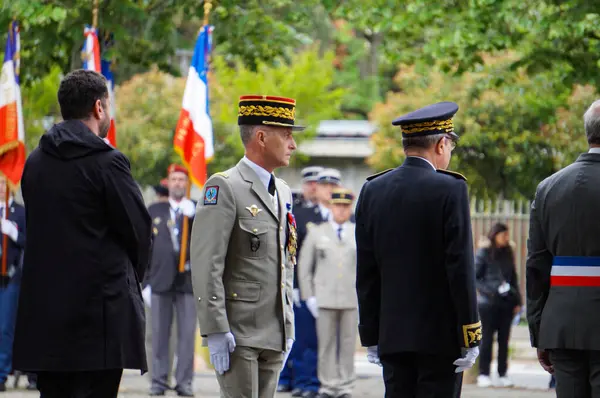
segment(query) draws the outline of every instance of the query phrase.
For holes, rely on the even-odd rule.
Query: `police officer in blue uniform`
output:
[[[6,380],[12,368],[12,356],[15,325],[21,279],[22,255],[25,243],[25,214],[24,207],[14,202],[12,195],[9,200],[8,211],[4,212],[5,203],[4,198],[8,189],[6,176],[0,175],[0,217],[1,236],[8,235],[7,256],[5,274],[0,277],[0,391],[6,391]],[[30,378],[30,384],[35,385],[34,378]]]
[[[300,295],[297,275],[295,275],[294,288],[296,340],[294,347],[296,354],[292,361],[293,384],[291,396],[307,398],[317,397],[320,386],[317,373],[318,351],[315,316],[317,308],[309,308],[306,302],[300,300]],[[312,206],[302,206],[294,209],[298,231],[298,253],[300,249],[309,228],[329,220],[329,208],[332,190],[341,184],[341,176],[339,170],[328,168],[319,171],[317,175],[308,177],[316,179],[316,199],[318,203]],[[285,386],[280,381],[280,387]]]
[[[402,142],[407,158],[401,166],[368,178],[361,191],[356,212],[357,272],[357,290],[359,302],[359,332],[362,344],[367,347],[367,356],[370,362],[383,365],[383,375],[386,387],[386,398],[422,397],[443,398],[460,396],[462,371],[473,366],[477,357],[481,334],[476,298],[472,238],[467,185],[463,176],[446,170],[458,137],[454,132],[452,118],[459,106],[451,102],[442,102],[418,110],[396,119],[393,123],[402,127]]]

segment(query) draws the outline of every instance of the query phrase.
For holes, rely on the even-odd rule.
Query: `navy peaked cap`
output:
[[[456,103],[447,101],[429,105],[399,117],[393,120],[392,124],[396,126],[401,126],[403,137],[413,137],[446,133],[451,135],[455,138],[459,138],[454,132],[454,128],[452,118],[455,115],[459,108]]]

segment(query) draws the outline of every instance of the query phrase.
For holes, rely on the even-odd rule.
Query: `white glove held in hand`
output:
[[[148,285],[142,290],[142,297],[144,302],[146,306],[150,308],[151,306],[151,296],[152,294],[151,287],[152,286]]]
[[[15,223],[4,218],[2,218],[1,221],[1,229],[2,233],[6,235],[12,240],[16,242],[18,238],[18,229]]]
[[[296,307],[300,307],[300,294],[299,289],[293,289],[292,294],[293,303]]]
[[[457,359],[452,363],[457,366],[455,373],[459,373],[471,368],[472,368],[479,354],[479,347],[467,348],[464,357]]]
[[[367,348],[367,358],[370,363],[378,365],[381,367],[382,365],[379,358],[378,351],[378,346],[371,346]]]
[[[182,211],[183,215],[188,217],[190,218],[195,216],[196,206],[190,199],[184,198],[180,201],[179,207]]]
[[[207,340],[210,356],[210,361],[217,372],[221,375],[225,373],[230,368],[230,355],[234,350],[236,346],[235,340],[233,335],[230,331],[226,333],[215,333],[207,336]]]
[[[287,339],[286,342],[286,350],[284,353],[284,358],[281,371],[285,368],[287,360],[293,347],[294,341],[293,339]]]
[[[316,297],[312,296],[313,297],[309,297],[306,301],[306,305],[309,310],[315,319],[318,318],[318,307]]]

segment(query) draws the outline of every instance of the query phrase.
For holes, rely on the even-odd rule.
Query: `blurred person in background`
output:
[[[90,398],[106,398],[117,397],[123,369],[140,369],[143,375],[147,368],[144,340],[145,318],[140,285],[148,265],[152,241],[151,221],[140,190],[132,177],[128,158],[105,141],[110,125],[110,99],[105,78],[99,73],[80,69],[68,73],[59,84],[58,97],[63,122],[56,124],[41,137],[38,147],[31,152],[25,164],[21,184],[25,208],[27,234],[14,344],[14,369],[37,373],[39,389],[43,398],[85,397]]]
[[[0,175],[0,225],[2,234],[0,238],[4,235],[8,235],[7,258],[7,274],[0,277],[0,391],[6,391],[6,380],[12,368],[13,343],[18,302],[22,273],[22,258],[25,242],[25,211],[23,207],[15,202],[12,193],[10,193],[7,213],[5,207],[5,193],[9,189],[5,175]],[[30,376],[29,381],[30,389],[35,389],[35,378]],[[2,239],[0,239],[0,258],[2,254]]]
[[[302,298],[310,308],[316,308],[315,314],[317,327],[318,347],[318,375],[320,383],[319,398],[350,398],[355,377],[354,364],[354,356],[357,338],[358,306],[355,287],[356,279],[356,259],[355,226],[350,221],[354,196],[350,190],[337,188],[332,191],[331,206],[331,216],[329,221],[314,227],[309,230],[299,258],[298,269]]]
[[[522,302],[515,263],[513,250],[511,246],[508,227],[502,223],[496,223],[491,228],[486,238],[481,240],[475,259],[475,271],[479,310],[482,324],[483,336],[480,348],[479,375],[476,384],[480,387],[489,387],[493,384],[490,375],[490,365],[492,358],[494,336],[497,332],[498,353],[497,358],[499,377],[495,385],[499,387],[509,387],[514,384],[506,375],[508,367],[508,352],[510,332],[513,318],[520,312]]]
[[[294,208],[298,207],[302,207],[306,208],[314,206],[318,203],[317,194],[317,181],[319,172],[323,170],[323,167],[317,166],[310,166],[301,170],[302,180],[302,195],[298,199],[294,201]]]
[[[557,398],[571,397],[584,398],[600,396],[600,271],[600,208],[598,204],[600,200],[600,100],[596,100],[586,111],[583,118],[589,150],[579,156],[575,162],[542,181],[538,186],[531,206],[526,273],[527,315],[532,346],[538,349],[538,360],[544,369],[555,376]]]
[[[164,202],[168,201],[169,197],[168,182],[167,178],[163,178],[158,185],[153,186],[153,188],[155,192],[157,197],[156,200],[158,202]]]
[[[296,332],[295,355],[293,359],[293,371],[294,381],[292,391],[292,396],[296,397],[313,398],[317,396],[320,386],[317,369],[318,359],[318,345],[316,329],[316,316],[317,308],[314,304],[310,309],[305,301],[300,300],[301,292],[298,283],[299,279],[295,268],[294,288],[293,295]],[[317,204],[307,207],[297,207],[293,209],[298,229],[298,253],[301,253],[302,246],[309,229],[315,226],[328,221],[330,217],[331,196],[332,190],[341,184],[341,175],[339,170],[329,168],[321,168],[316,176],[315,196]],[[290,387],[284,384],[288,380],[284,379],[278,386],[278,391],[289,391]],[[315,178],[311,175],[311,179]]]
[[[162,396],[170,389],[169,376],[172,365],[170,349],[171,333],[175,315],[177,335],[177,368],[175,372],[176,385],[174,389],[180,396],[193,397],[193,388],[195,341],[197,321],[191,278],[191,269],[189,260],[191,232],[188,236],[186,258],[183,270],[179,270],[184,215],[189,218],[189,227],[191,231],[195,212],[196,203],[185,197],[189,181],[187,168],[172,163],[167,171],[168,200],[152,204],[148,210],[153,222],[153,230],[154,242],[148,276],[148,284],[145,288],[145,296],[151,296],[150,307],[152,326],[152,379],[149,396]]]

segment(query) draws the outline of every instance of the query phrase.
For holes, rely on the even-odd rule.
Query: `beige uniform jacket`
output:
[[[325,222],[310,228],[302,246],[300,253],[298,265],[298,274],[302,299],[305,300],[312,296],[316,297],[317,303],[320,308],[337,309],[356,309],[358,305],[355,285],[356,281],[356,260],[355,223],[345,223],[341,242],[330,222]]]
[[[193,288],[196,298],[201,336],[222,332],[232,331],[237,345],[281,351],[285,349],[285,339],[294,338],[294,324],[292,304],[293,274],[293,264],[288,251],[288,239],[291,233],[287,215],[293,204],[291,190],[283,180],[277,178],[275,183],[279,209],[275,209],[271,198],[255,171],[242,160],[236,166],[225,172],[212,175],[205,184],[203,198],[199,201],[191,238],[191,255]]]

